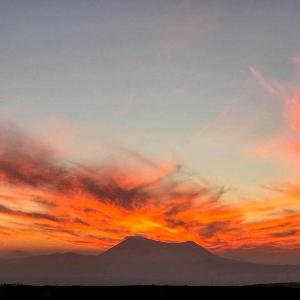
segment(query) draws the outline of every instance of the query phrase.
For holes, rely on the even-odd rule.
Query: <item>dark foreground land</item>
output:
[[[207,299],[208,295],[210,300],[212,296],[221,296],[223,300],[226,296],[232,297],[236,296],[240,297],[261,295],[265,293],[269,296],[271,291],[278,296],[287,297],[290,293],[294,293],[299,296],[300,288],[300,283],[277,283],[275,284],[267,284],[235,287],[233,286],[185,286],[101,286],[36,286],[10,285],[4,285],[0,286],[0,300],[23,299],[44,299],[48,300],[55,299],[82,299],[86,300],[95,299],[149,299],[153,300],[164,299]]]

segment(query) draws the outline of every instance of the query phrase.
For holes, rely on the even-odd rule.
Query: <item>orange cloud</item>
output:
[[[143,161],[145,165],[135,164],[122,167],[112,164],[87,166],[79,164],[69,164],[57,157],[54,151],[14,127],[9,127],[5,124],[1,126],[0,143],[0,236],[5,237],[6,247],[20,247],[54,249],[105,249],[128,235],[143,234],[151,238],[169,241],[178,241],[193,240],[217,252],[227,248],[236,248],[246,244],[258,245],[265,244],[276,244],[292,247],[298,243],[300,218],[296,209],[300,189],[296,186],[286,187],[275,195],[263,201],[240,201],[239,204],[225,205],[221,199],[225,189],[191,178],[183,177],[181,167],[172,161],[167,161],[160,164],[137,158],[139,162]]]
[[[300,91],[293,96],[293,97],[287,101],[286,106],[286,115],[288,122],[290,128],[294,131],[299,134],[300,132]]]

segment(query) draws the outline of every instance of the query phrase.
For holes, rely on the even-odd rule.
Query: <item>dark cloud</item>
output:
[[[76,231],[59,227],[54,226],[47,224],[35,222],[32,226],[32,229],[34,229],[38,231],[41,231],[46,234],[51,235],[55,235],[63,233],[75,237],[80,237],[81,235]]]
[[[88,245],[92,242],[85,240],[67,240],[65,241],[75,244],[84,245]]]
[[[202,228],[199,232],[200,236],[201,236],[205,238],[209,238],[213,237],[216,233],[230,230],[231,221],[219,221],[221,222],[216,221],[218,222],[213,222],[208,224]]]
[[[107,202],[115,203],[124,207],[131,208],[136,205],[146,202],[149,197],[149,195],[143,185],[139,185],[135,187],[131,188],[126,188],[121,186],[116,182],[113,179],[106,183],[103,183],[98,180],[94,178],[85,176],[81,176],[79,180],[80,187],[86,192],[87,192],[94,197],[102,201]]]
[[[2,183],[20,186],[20,185],[33,187],[50,190],[55,193],[76,193],[81,192],[89,194],[98,201],[113,203],[130,209],[147,201],[150,196],[147,190],[149,186],[157,182],[127,188],[119,184],[114,178],[116,170],[112,168],[102,174],[100,169],[79,165],[68,167],[66,163],[58,159],[52,149],[41,143],[12,126],[0,124],[0,143],[1,147],[0,158],[0,172]],[[46,205],[56,205],[44,199],[34,199],[33,201],[39,202]]]
[[[192,202],[190,201],[184,201],[186,202],[178,203],[172,203],[164,213],[165,218],[168,219],[169,219],[174,216],[180,213],[180,212],[188,210],[192,205]]]
[[[90,208],[85,208],[83,211],[86,213],[97,213],[98,211],[98,210]]]
[[[265,231],[274,231],[278,229],[278,226],[286,228],[293,226],[294,225],[290,222],[288,221],[286,222],[285,222],[278,224],[263,226],[258,227],[256,230],[264,232]],[[259,224],[258,222],[257,224]]]
[[[184,220],[179,220],[171,218],[167,219],[165,219],[165,220],[169,227],[181,227],[185,228],[189,227],[190,223],[191,222],[182,221]]]
[[[286,231],[276,232],[271,234],[272,237],[279,237],[277,238],[286,237],[293,236],[297,235],[297,234],[299,230],[288,230]]]
[[[173,184],[168,186],[166,193],[167,197],[172,200],[176,200],[177,199],[181,201],[173,203],[172,202],[168,205],[166,210],[164,213],[165,218],[168,220],[180,213],[188,210],[192,208],[194,204],[194,200],[199,199],[199,197],[202,197],[202,202],[197,204],[197,209],[204,208],[202,209],[208,208],[216,203],[221,197],[225,193],[225,189],[222,187],[215,190],[214,189],[210,189],[206,187],[197,186],[197,190],[193,191],[186,190],[180,190],[180,184],[179,186]],[[178,187],[179,190],[175,189]]]
[[[89,223],[86,222],[79,218],[75,218],[74,220],[73,218],[73,223],[80,224],[80,225],[89,226]]]
[[[57,217],[49,214],[33,212],[26,212],[18,210],[14,210],[3,205],[0,205],[0,214],[4,214],[14,216],[29,218],[34,219],[42,219],[54,222],[64,222],[66,221],[62,218]]]
[[[72,195],[87,194],[97,201],[113,204],[117,205],[129,210],[134,209],[146,204],[150,201],[173,201],[183,199],[185,201],[175,201],[181,203],[171,204],[165,214],[166,218],[169,219],[181,211],[189,209],[195,199],[201,196],[207,196],[212,202],[218,200],[223,194],[225,190],[221,188],[215,190],[210,188],[197,186],[197,189],[193,188],[182,188],[182,182],[176,182],[176,180],[168,180],[171,175],[177,174],[181,166],[179,166],[163,176],[159,176],[151,182],[136,185],[128,187],[120,183],[118,169],[114,167],[92,167],[76,163],[71,164],[64,160],[58,158],[53,150],[15,127],[0,123],[0,143],[1,147],[0,156],[0,176],[2,183],[18,186],[27,186],[51,192],[53,197],[56,194],[63,194],[72,198]],[[55,207],[55,203],[47,199],[37,198],[31,199],[50,208]],[[157,164],[152,163],[136,153],[131,151],[130,155],[135,157],[154,168],[158,168]],[[49,220],[54,220],[52,216],[42,215],[35,214],[31,217],[49,218]]]
[[[33,197],[31,200],[31,201],[42,205],[46,207],[47,208],[53,208],[58,206],[56,202],[43,198],[39,196],[40,197]]]

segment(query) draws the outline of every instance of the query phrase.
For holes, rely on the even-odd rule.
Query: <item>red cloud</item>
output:
[[[53,150],[15,128],[2,125],[1,129],[0,142],[0,173],[1,185],[0,208],[1,222],[0,235],[7,235],[7,243],[13,244],[28,243],[34,248],[43,246],[58,248],[106,248],[128,235],[143,234],[151,238],[172,241],[194,240],[211,249],[237,248],[246,243],[256,245],[268,243],[282,244],[291,247],[299,241],[299,212],[281,214],[277,212],[293,206],[300,189],[281,190],[276,196],[265,201],[253,202],[248,201],[233,205],[224,205],[222,199],[224,189],[191,178],[181,177],[182,171],[175,162],[137,166],[122,168],[113,164],[88,166],[77,164],[68,164],[63,160],[58,159]]]

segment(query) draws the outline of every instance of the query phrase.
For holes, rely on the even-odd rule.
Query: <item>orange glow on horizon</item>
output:
[[[19,130],[1,123],[0,141],[0,249],[71,249],[82,251],[94,249],[103,250],[115,244],[127,236],[141,234],[153,239],[168,241],[181,241],[192,240],[213,251],[250,246],[271,245],[288,248],[300,247],[300,212],[299,208],[300,186],[298,181],[275,188],[266,199],[239,200],[238,202],[223,201],[222,197],[224,189],[186,175],[180,165],[171,160],[156,164],[139,156],[138,160],[143,161],[145,165],[133,164],[113,164],[86,166],[59,159],[53,150],[25,134]],[[277,159],[291,161],[298,168],[299,141],[284,136],[285,144],[281,144],[282,136],[271,139],[271,143],[265,142],[262,154],[267,158],[275,155]],[[290,132],[299,135],[299,93],[290,100],[286,102],[286,115]],[[269,147],[274,141],[281,146],[273,152]],[[290,152],[280,151],[288,148]],[[290,160],[292,151],[295,156]]]
[[[174,173],[174,169],[169,169],[170,177],[166,174],[157,173],[157,178],[152,177],[150,181],[142,176],[128,176],[123,172],[123,179],[117,171],[119,183],[115,186],[127,197],[143,197],[130,206],[118,199],[114,202],[96,197],[86,190],[79,186],[75,191],[68,192],[38,187],[23,187],[10,185],[2,187],[0,209],[1,218],[0,225],[0,234],[7,247],[21,247],[25,245],[33,249],[71,249],[78,250],[97,249],[102,250],[115,244],[126,236],[138,234],[143,234],[150,238],[167,241],[180,241],[193,240],[213,251],[219,251],[229,248],[238,248],[244,245],[263,245],[267,244],[288,247],[299,246],[299,237],[300,214],[289,208],[296,204],[300,190],[286,191],[272,198],[261,201],[247,201],[232,205],[225,205],[221,199],[222,191],[215,188],[202,185],[197,182],[182,182],[178,179],[171,177],[180,175],[180,170]],[[111,170],[110,180],[116,180],[113,175],[115,171]],[[131,178],[129,188],[127,178]],[[105,183],[109,174],[106,172]],[[141,170],[136,174],[144,174]]]

